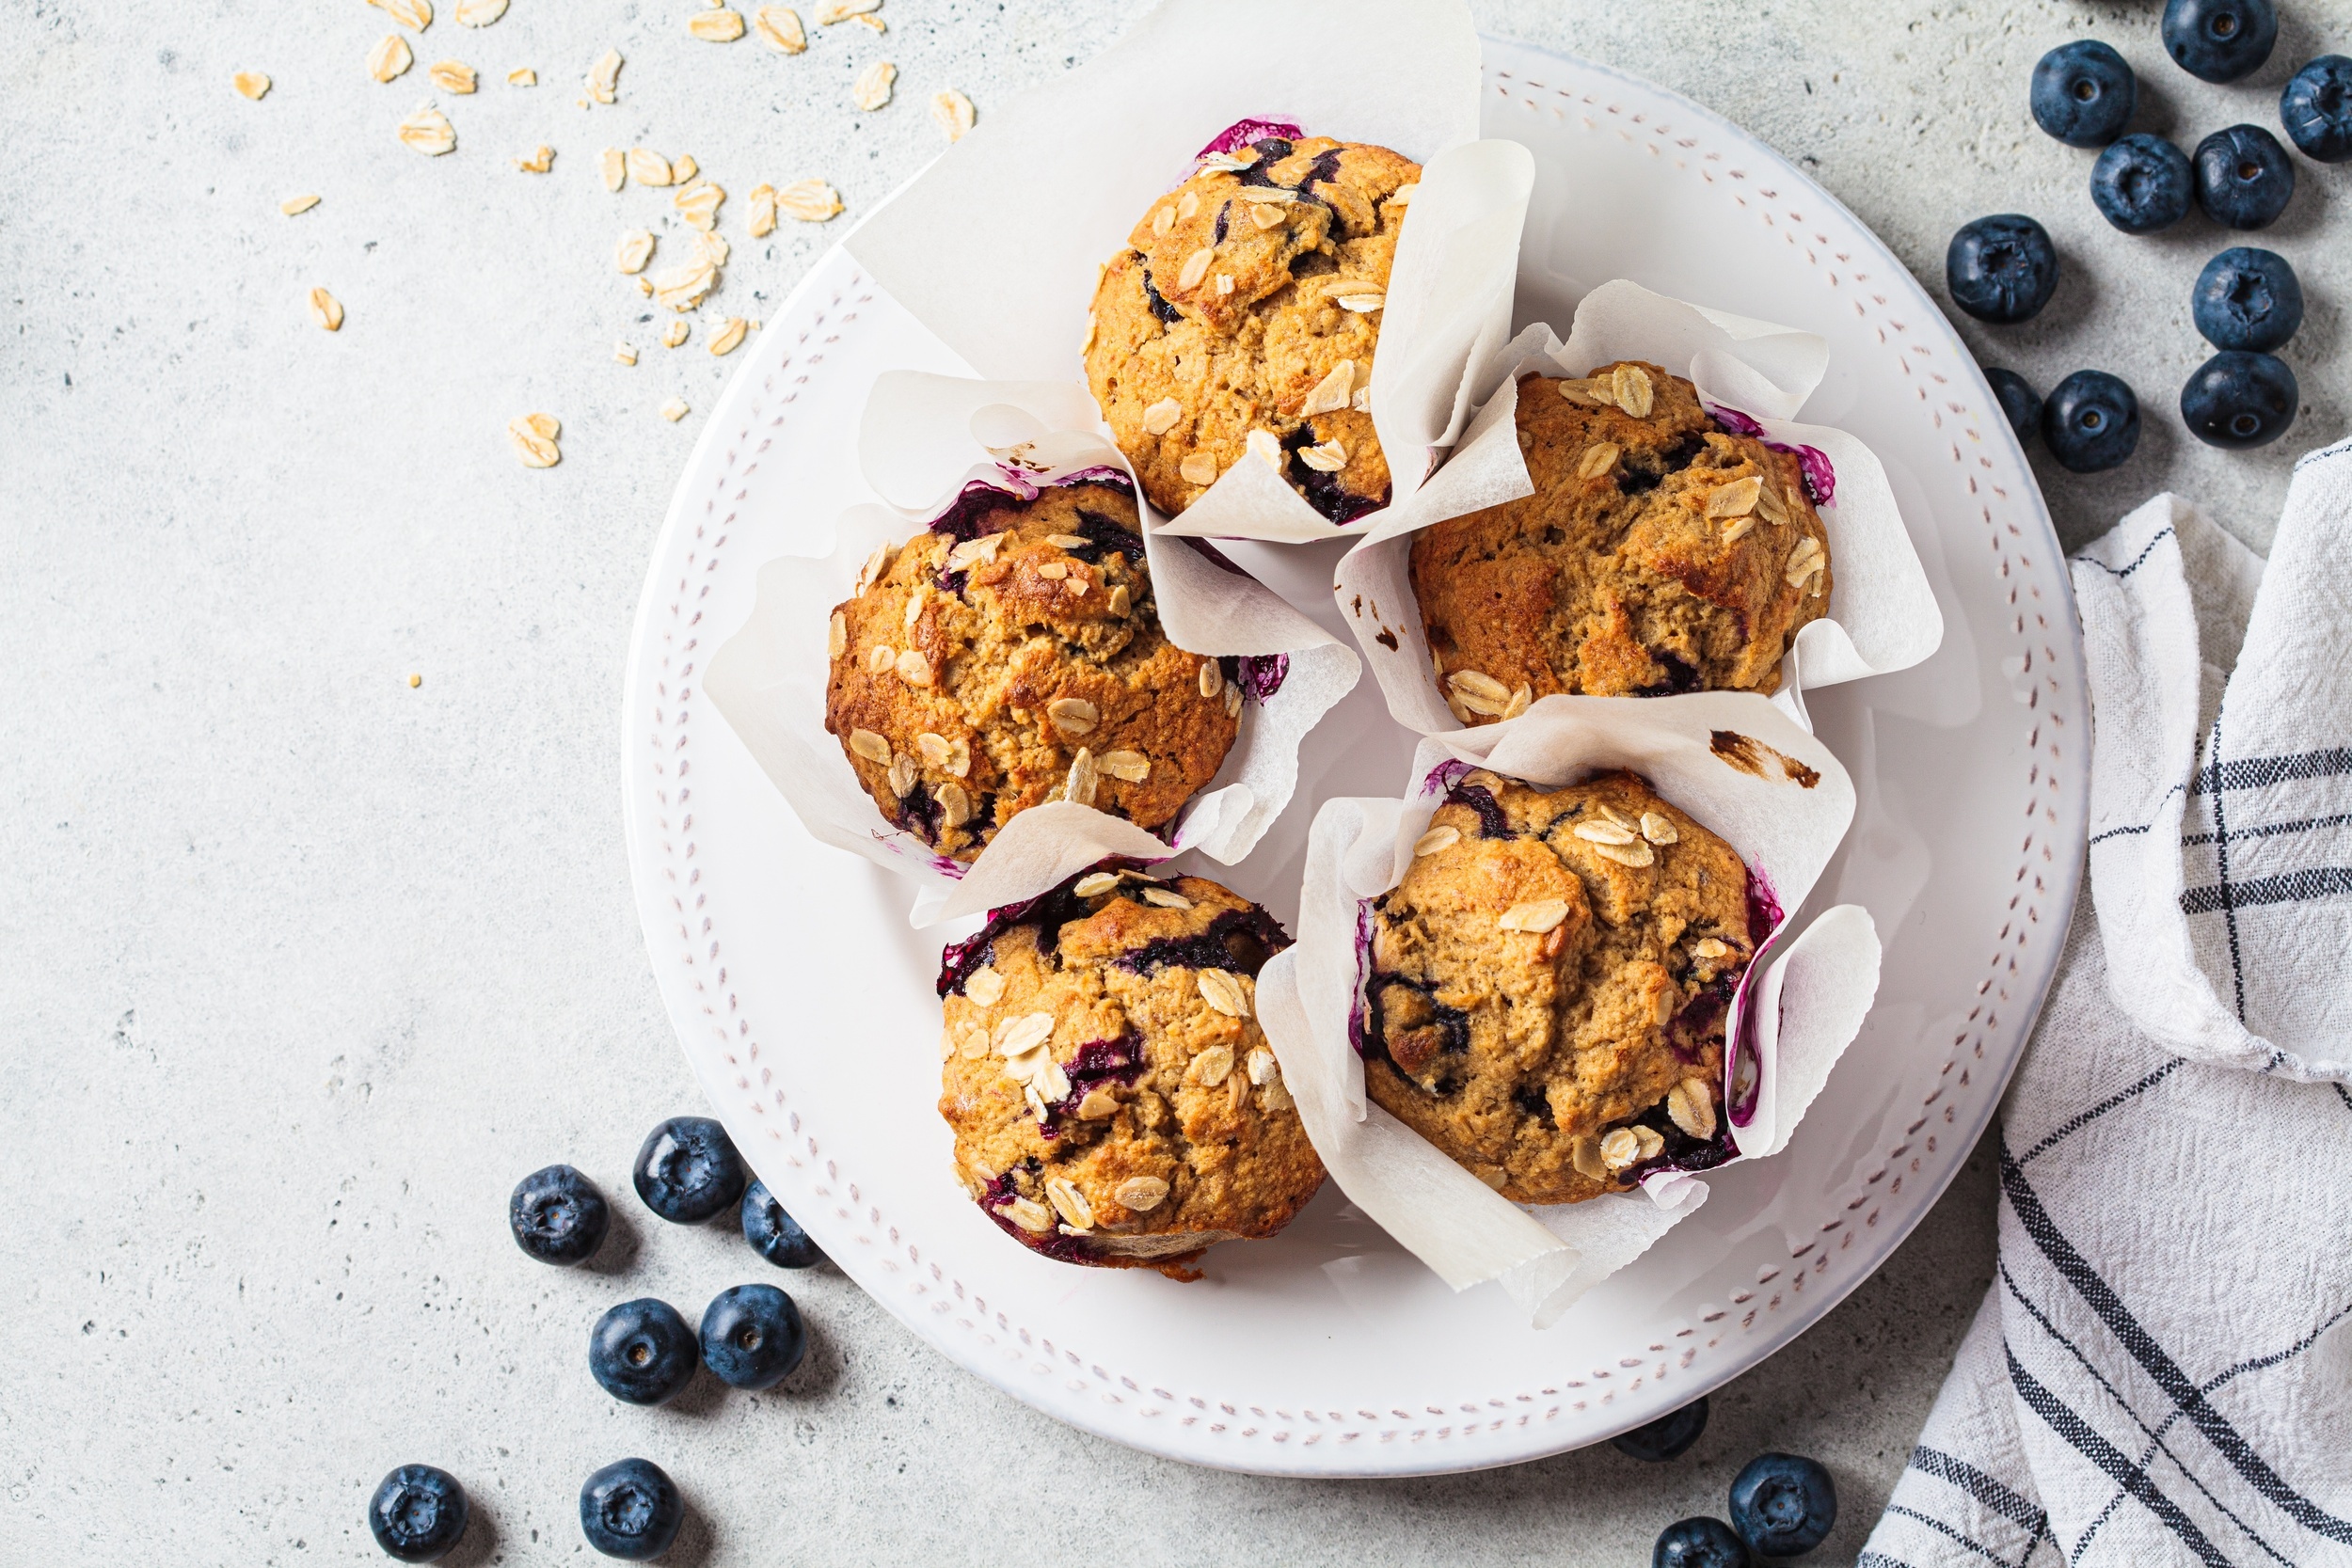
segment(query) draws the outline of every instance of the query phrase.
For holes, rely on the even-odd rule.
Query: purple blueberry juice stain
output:
[[[1507,816],[1490,791],[1480,785],[1457,784],[1447,792],[1446,801],[1466,805],[1476,813],[1480,820],[1480,837],[1486,839],[1503,839],[1515,836]]]
[[[1207,931],[1189,937],[1154,939],[1118,957],[1116,966],[1147,978],[1168,967],[1223,970],[1254,977],[1268,958],[1292,944],[1285,929],[1262,909],[1254,906],[1246,911],[1227,911],[1214,917]]]
[[[1275,119],[1251,118],[1237,120],[1221,132],[1196,154],[1196,160],[1218,153],[1231,152],[1270,138],[1291,141],[1303,137],[1303,128],[1295,123]]]
[[[1060,1261],[1081,1263],[1092,1261],[1092,1255],[1074,1238],[1064,1236],[1056,1231],[1041,1234],[1030,1231],[1011,1219],[1006,1212],[1021,1195],[1009,1171],[991,1181],[977,1201],[987,1214],[1012,1238],[1035,1251]],[[1022,1166],[1034,1176],[1041,1175],[1043,1166],[1032,1157],[1022,1162]]]
[[[1356,985],[1348,1026],[1350,1043],[1359,1058],[1368,1058],[1374,1046],[1372,1006],[1370,989],[1374,969],[1373,950],[1376,921],[1374,898],[1359,899],[1355,938],[1356,966]]]
[[[1763,426],[1746,413],[1727,407],[1711,407],[1707,411],[1720,424],[1734,434],[1762,439],[1767,449],[1792,454],[1798,458],[1808,497],[1816,507],[1834,505],[1836,484],[1834,465],[1825,453],[1808,445],[1781,443],[1765,437]]]
[[[1041,1134],[1047,1139],[1057,1138],[1062,1118],[1074,1117],[1089,1091],[1109,1084],[1132,1085],[1145,1068],[1142,1038],[1131,1031],[1115,1039],[1091,1041],[1081,1047],[1076,1056],[1062,1068],[1072,1088],[1064,1098],[1049,1106],[1045,1119],[1041,1124]]]
[[[1421,791],[1423,797],[1448,794],[1456,784],[1476,768],[1474,764],[1457,759],[1450,759],[1435,767],[1424,779]]]
[[[1344,527],[1384,505],[1384,498],[1359,495],[1344,489],[1337,473],[1327,473],[1309,467],[1293,481],[1310,506],[1336,526]],[[1284,450],[1292,454],[1317,443],[1312,426],[1303,423],[1283,443]]]
[[[1760,1072],[1752,1076],[1743,1092],[1738,1088],[1741,1060],[1756,1061],[1754,1008],[1749,1006],[1751,987],[1765,970],[1768,951],[1786,922],[1786,914],[1770,881],[1762,872],[1749,867],[1746,898],[1752,953],[1731,1002],[1731,1020],[1726,1034],[1725,1080],[1736,1091],[1727,1107],[1727,1122],[1740,1128],[1752,1121],[1760,1086]]]
[[[1086,484],[1101,485],[1134,499],[1134,483],[1123,470],[1103,465],[1075,470],[1042,486],[1016,467],[1001,464],[997,467],[1004,483],[977,480],[968,481],[953,500],[926,525],[927,530],[962,544],[1002,531],[985,526],[1005,506],[1033,503],[1045,489]],[[1142,559],[1141,538],[1100,514],[1081,510],[1082,531],[1090,540],[1097,538],[1096,529],[1086,526],[1090,519],[1118,537],[1118,549],[1133,548],[1136,560]],[[939,590],[961,597],[968,581],[968,570],[943,570],[935,580]]]

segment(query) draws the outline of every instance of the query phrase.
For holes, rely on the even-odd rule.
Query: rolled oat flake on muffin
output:
[[[956,1179],[993,1223],[1025,1247],[1067,1263],[1117,1268],[1147,1267],[1188,1280],[1202,1251],[1219,1242],[1273,1235],[1312,1197],[1325,1175],[1251,1006],[1257,973],[1290,939],[1264,911],[1208,879],[1183,876],[1167,884],[1122,863],[1076,877],[1030,903],[995,912],[978,934],[943,953],[943,1115],[954,1132]]]
[[[1386,148],[1318,137],[1266,136],[1233,151],[1204,154],[1190,178],[1152,204],[1103,271],[1094,298],[1086,361],[1089,388],[1154,507],[1178,515],[1245,455],[1262,455],[1313,509],[1339,525],[1388,504],[1391,476],[1373,426],[1367,395],[1391,267],[1420,166]]]
[[[1453,784],[1399,885],[1375,901],[1360,1035],[1369,1097],[1511,1200],[1534,1204],[1576,1202],[1629,1189],[1652,1168],[1708,1169],[1731,1156],[1722,1108],[1726,1026],[1734,991],[1768,926],[1736,850],[1628,771],[1612,771],[1549,793],[1477,770]]]
[[[1828,542],[1798,454],[1728,426],[1703,407],[1692,383],[1655,365],[1623,360],[1576,379],[1523,376],[1518,388],[1517,427],[1534,493],[1421,530],[1410,546],[1410,574],[1443,697],[1458,721],[1471,726],[1515,717],[1532,702],[1555,693],[1641,696],[1696,690],[1777,691],[1783,661],[1800,628],[1827,613],[1833,581]]]
[[[1123,477],[1048,486],[1030,499],[976,482],[927,531],[899,546],[881,546],[859,576],[856,594],[831,612],[826,724],[883,817],[951,860],[969,863],[1020,810],[1064,799],[1157,831],[1214,777],[1240,731],[1239,705],[1227,703],[1218,660],[1178,649],[1160,628],[1134,496]]]

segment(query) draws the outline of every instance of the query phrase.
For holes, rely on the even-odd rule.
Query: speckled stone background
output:
[[[0,1562],[365,1563],[364,1497],[395,1462],[450,1467],[478,1499],[459,1564],[581,1560],[576,1487],[594,1465],[636,1451],[670,1467],[693,1505],[679,1564],[1274,1561],[1641,1564],[1662,1524],[1721,1504],[1736,1466],[1767,1445],[1819,1454],[1839,1478],[1845,1520],[1817,1560],[1850,1561],[1899,1468],[1991,1270],[1993,1188],[1984,1152],[1896,1259],[1820,1327],[1717,1397],[1713,1428],[1684,1462],[1653,1469],[1602,1449],[1500,1472],[1398,1483],[1286,1483],[1182,1468],[1059,1428],[951,1367],[830,1271],[793,1283],[817,1332],[809,1366],[773,1395],[723,1397],[707,1379],[674,1409],[620,1407],[583,1375],[585,1326],[612,1299],[650,1292],[688,1305],[764,1270],[729,1234],[662,1227],[625,1196],[619,1238],[591,1270],[560,1274],[524,1261],[502,1227],[507,1187],[538,1164],[573,1160],[618,1196],[644,1129],[697,1100],[660,1009],[628,897],[618,812],[618,693],[628,625],[669,486],[732,363],[701,351],[704,320],[770,312],[840,227],[744,235],[749,187],[821,175],[861,213],[938,150],[925,103],[947,85],[989,106],[1100,49],[1136,8],[1057,0],[888,0],[888,35],[827,28],[798,59],[689,37],[693,0],[522,0],[485,32],[436,22],[408,77],[379,87],[362,66],[389,19],[356,0],[19,0],[0,8],[0,1057],[9,1369],[0,1379]],[[2105,36],[2143,71],[2144,122],[2185,142],[2238,119],[2274,123],[2278,83],[2311,53],[2352,47],[2352,6],[2287,0],[2279,53],[2250,86],[2205,87],[2163,62],[2152,0],[2128,4],[1478,0],[1481,24],[1643,72],[1747,125],[1802,163],[1937,288],[1951,228],[1989,210],[2037,213],[2065,252],[2067,279],[2040,323],[1967,341],[2045,386],[2086,363],[2123,372],[2149,408],[2141,455],[2119,473],[2083,481],[2036,463],[2070,544],[2169,485],[2265,544],[2295,453],[2344,432],[2348,172],[2306,164],[2288,217],[2262,239],[2300,267],[2312,306],[2291,357],[2306,407],[2286,442],[2252,456],[2207,452],[2181,433],[2172,400],[2202,351],[2187,321],[2187,284],[2223,237],[2199,217],[2153,241],[2107,231],[2084,194],[2090,156],[2040,136],[2024,107],[2030,63],[2066,37]],[[600,188],[595,150],[641,143],[692,155],[733,195],[720,223],[736,254],[689,347],[665,351],[610,259],[617,230],[667,208]],[[443,96],[459,149],[427,160],[391,135],[449,56],[483,71],[477,96]],[[564,420],[562,467],[525,471],[501,434],[511,415],[543,407]],[[609,43],[628,55],[617,107],[578,108],[581,72]],[[886,111],[853,114],[848,84],[881,56],[902,72]],[[349,311],[330,337],[303,309],[313,284]],[[519,174],[509,160],[543,140],[559,150],[551,175]],[[260,103],[230,90],[246,68],[277,82]],[[675,393],[698,408],[677,426],[654,414]],[[289,220],[277,203],[306,190],[322,205]]]

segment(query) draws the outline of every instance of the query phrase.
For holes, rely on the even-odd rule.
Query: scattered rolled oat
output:
[[[887,24],[878,16],[870,14],[862,14],[850,19],[855,24],[863,25],[878,35],[887,33]]]
[[[344,318],[343,307],[325,287],[314,287],[309,292],[308,302],[310,315],[317,325],[329,332],[339,331]]]
[[[640,147],[630,149],[626,155],[628,176],[640,185],[665,186],[672,182],[673,171],[667,159],[652,150]]]
[[[879,9],[882,0],[827,0],[815,11],[816,19],[820,24],[831,25],[846,22],[856,16],[869,14]]]
[[[689,405],[680,398],[674,396],[660,405],[659,412],[663,420],[673,422],[679,420],[690,411]]]
[[[407,684],[412,689],[421,688],[422,681],[421,673],[411,673],[407,678]]]
[[[761,41],[776,52],[787,55],[796,55],[804,51],[807,45],[805,31],[797,13],[787,7],[762,6],[755,11],[752,20],[752,29]]]
[[[535,70],[527,68],[517,68],[509,71],[506,77],[507,84],[512,87],[532,87],[537,85]]]
[[[891,100],[897,71],[893,63],[885,60],[873,62],[859,74],[853,85],[852,96],[855,106],[862,111],[878,111]]]
[[[694,12],[690,18],[688,28],[692,36],[705,41],[725,42],[739,40],[746,31],[742,15],[729,8]]]
[[[641,230],[624,231],[617,244],[615,257],[619,271],[626,275],[634,275],[641,272],[651,259],[655,245],[655,237],[648,231]]]
[[[696,179],[674,197],[673,203],[691,227],[707,232],[714,228],[717,210],[726,198],[724,189],[705,179]]]
[[[385,37],[369,54],[367,64],[371,76],[380,83],[389,83],[406,71],[413,63],[413,52],[402,35],[395,33]]]
[[[601,177],[607,190],[616,192],[623,188],[627,176],[626,155],[619,150],[607,148],[600,152],[598,161]]]
[[[689,236],[701,254],[715,266],[725,266],[731,253],[731,246],[725,239],[714,231],[697,229]]]
[[[264,97],[272,87],[272,79],[264,73],[249,71],[238,71],[232,75],[232,86],[237,92],[250,100],[258,101]]]
[[[397,134],[404,144],[426,155],[436,156],[451,152],[456,146],[455,132],[450,121],[435,107],[429,104],[421,107],[399,124]]]
[[[610,48],[592,65],[587,80],[587,86],[591,98],[596,103],[610,104],[616,103],[617,74],[625,62],[616,49]]]
[[[477,28],[489,26],[501,19],[507,9],[508,0],[457,0],[453,15],[459,25]]]
[[[1197,988],[1202,999],[1214,1010],[1230,1017],[1246,1020],[1249,1015],[1248,1000],[1235,977],[1222,970],[1202,969],[1196,972]]]
[[[281,202],[280,211],[284,215],[292,216],[306,213],[319,204],[321,198],[315,194],[294,196]]]
[[[687,341],[690,334],[689,324],[682,319],[674,319],[663,325],[660,336],[663,346],[675,349],[680,346]]]
[[[680,312],[695,309],[717,282],[717,268],[707,257],[699,258],[652,277],[656,300]]]
[[[554,150],[550,146],[542,143],[530,155],[514,160],[517,168],[525,172],[545,173],[550,170]]]
[[[1122,1206],[1139,1212],[1149,1212],[1166,1200],[1169,1188],[1167,1181],[1156,1177],[1137,1176],[1126,1180],[1115,1190],[1114,1196]]]
[[[1545,899],[1515,904],[1498,919],[1500,929],[1538,934],[1549,932],[1563,922],[1568,911],[1568,905],[1561,899]]]
[[[396,23],[412,30],[421,31],[429,27],[435,14],[430,0],[370,0],[389,13]]]
[[[1460,839],[1459,830],[1450,826],[1440,826],[1430,829],[1417,839],[1414,847],[1415,858],[1440,852],[1454,846]]]
[[[822,222],[840,213],[844,209],[837,191],[820,179],[808,179],[791,182],[776,189],[773,195],[775,210],[781,215],[805,222]]]
[[[635,347],[625,340],[615,342],[613,354],[615,361],[625,366],[633,366],[637,363],[638,356]]]
[[[437,87],[454,95],[468,95],[476,92],[478,84],[477,73],[469,67],[456,60],[444,60],[429,68],[429,76]]]
[[[951,142],[958,140],[974,127],[976,117],[975,108],[968,97],[956,89],[946,89],[934,95],[930,104],[930,114],[934,122]]]
[[[520,459],[526,467],[541,468],[554,467],[560,460],[560,451],[555,440],[560,434],[560,423],[553,416],[544,413],[532,413],[512,419],[507,427],[507,434]]]
[[[740,317],[728,317],[708,344],[708,352],[714,356],[722,356],[730,353],[745,340],[749,324]]]
[[[698,162],[690,154],[682,154],[672,161],[671,169],[673,183],[680,185],[687,184],[694,179],[699,169]]]
[[[746,231],[754,238],[762,238],[773,231],[776,214],[776,192],[772,186],[763,183],[754,187],[748,195],[750,206]]]

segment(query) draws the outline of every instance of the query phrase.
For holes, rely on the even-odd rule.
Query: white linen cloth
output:
[[[2071,569],[2086,635],[2093,724],[2090,876],[2045,1010],[2000,1113],[1999,1271],[1861,1563],[1864,1568],[2145,1568],[2171,1564],[2352,1565],[2352,440],[2301,460],[2267,564],[2174,496],[2154,499],[2077,555]]]

